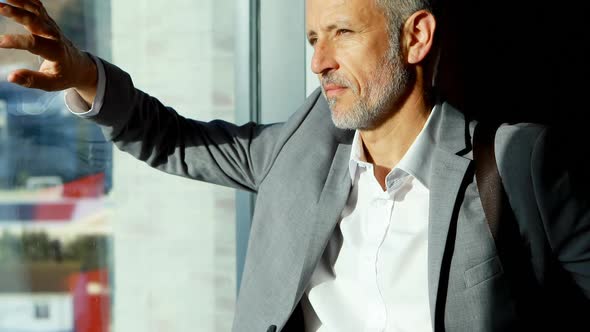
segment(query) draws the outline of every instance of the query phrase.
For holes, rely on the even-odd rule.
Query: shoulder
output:
[[[496,158],[500,171],[510,169],[511,173],[516,172],[530,172],[530,166],[534,159],[536,154],[539,149],[544,149],[548,128],[544,125],[529,123],[519,123],[517,124],[505,124],[499,127],[495,139],[495,150]]]
[[[544,162],[545,158],[539,158],[539,156],[544,155],[547,148],[547,136],[549,131],[548,127],[543,125],[530,123],[520,123],[516,124],[505,124],[499,127],[495,139],[495,154],[499,172],[506,187],[512,187],[513,183],[518,183],[521,191],[523,185],[532,186],[532,179],[535,168],[538,168],[540,164]]]
[[[548,127],[543,125],[530,123],[518,123],[516,124],[504,124],[498,128],[495,139],[495,155],[499,173],[508,192],[533,193],[533,178],[536,172],[535,171],[545,159],[538,157],[544,155],[547,148],[547,136],[549,131]]]
[[[504,124],[499,127],[496,134],[495,145],[497,155],[510,154],[517,152],[523,152],[526,150],[532,151],[534,148],[545,135],[548,128],[544,125],[531,123],[519,123],[515,124]]]

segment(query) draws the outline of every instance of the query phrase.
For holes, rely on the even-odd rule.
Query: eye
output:
[[[313,46],[317,43],[317,38],[313,37],[308,39],[310,45]]]
[[[336,33],[337,35],[341,35],[345,34],[352,33],[352,31],[347,29],[338,29]]]

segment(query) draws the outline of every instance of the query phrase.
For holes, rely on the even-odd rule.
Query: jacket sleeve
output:
[[[240,126],[218,120],[207,123],[184,118],[172,109],[163,105],[155,98],[135,88],[129,75],[115,66],[101,59],[105,67],[106,83],[104,103],[99,114],[89,119],[100,125],[106,138],[112,141],[121,150],[129,153],[138,159],[157,169],[172,174],[207,182],[255,192],[272,163],[276,152],[280,148],[279,138],[282,124],[262,125],[251,123]]]
[[[539,210],[551,249],[560,264],[571,276],[574,282],[580,287],[586,298],[590,299],[590,190],[586,185],[579,185],[580,180],[573,170],[574,165],[568,162],[568,156],[564,154],[564,140],[550,130],[545,130],[538,138],[533,150],[531,158],[531,176]]]

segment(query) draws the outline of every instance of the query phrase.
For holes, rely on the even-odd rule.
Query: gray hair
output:
[[[401,30],[406,20],[415,12],[421,10],[433,11],[432,4],[432,0],[375,0],[378,7],[382,9],[388,22],[388,30],[392,48],[399,48],[400,36]]]

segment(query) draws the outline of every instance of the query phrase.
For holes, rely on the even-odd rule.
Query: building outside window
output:
[[[0,50],[0,332],[33,332],[182,331],[230,331],[236,292],[235,223],[235,191],[171,176],[152,169],[113,148],[96,125],[71,115],[63,103],[63,93],[49,93],[21,88],[6,82],[7,73],[17,68],[37,69],[40,59],[20,51]],[[114,63],[130,73],[137,87],[173,107],[184,116],[205,121],[216,119],[234,121],[235,0],[202,0],[196,1],[52,0],[43,2],[68,37],[81,48]],[[24,29],[0,17],[0,34],[24,33]]]

